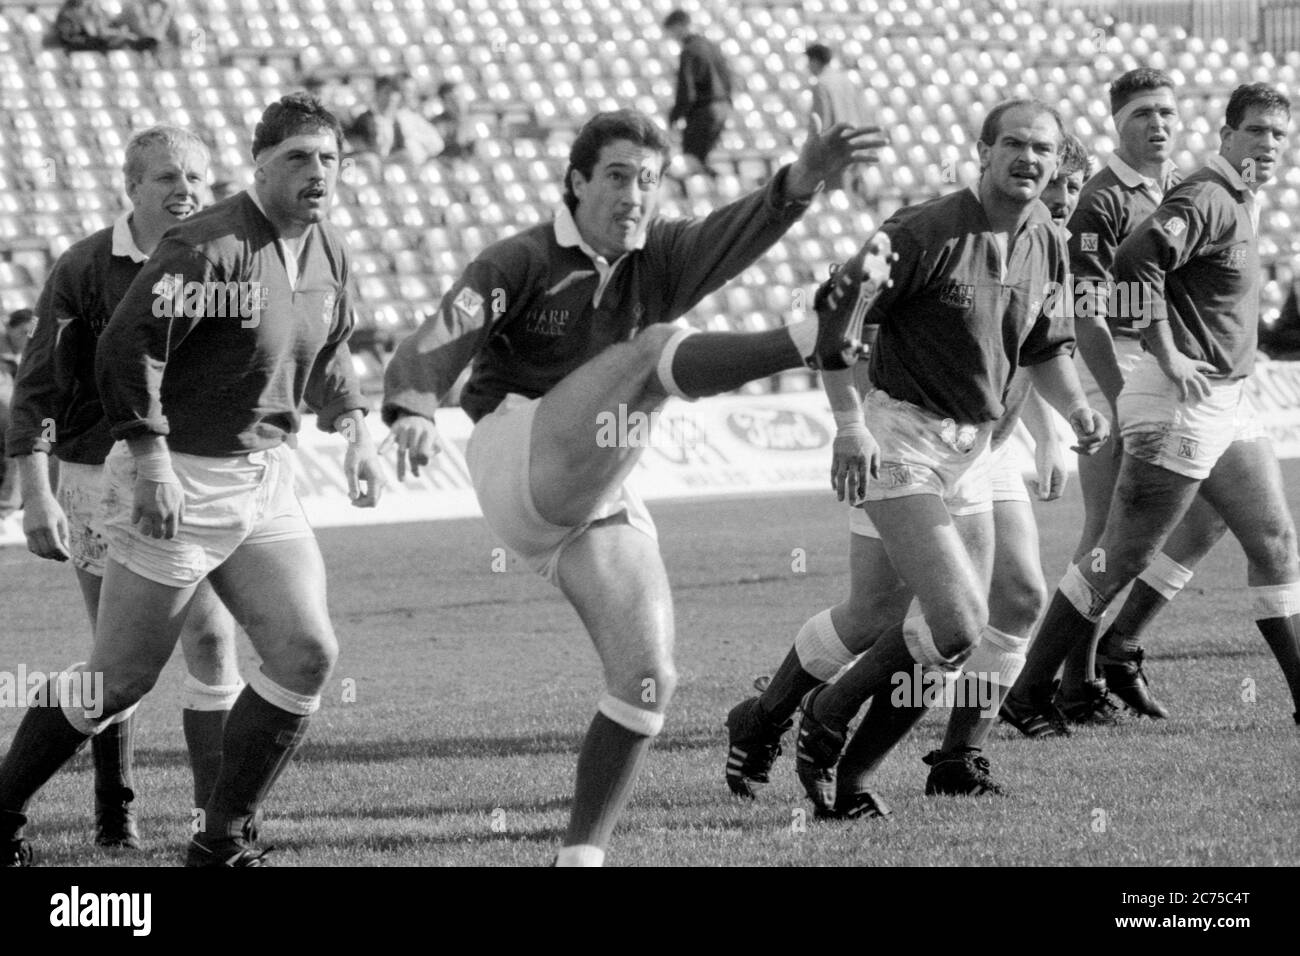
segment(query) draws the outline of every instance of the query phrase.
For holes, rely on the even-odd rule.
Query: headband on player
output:
[[[320,136],[328,135],[332,141],[334,136],[325,129],[318,132],[291,136],[272,146],[265,147],[254,156],[255,166],[260,169],[290,150],[301,148],[317,148]]]
[[[1137,110],[1148,107],[1170,106],[1170,100],[1164,95],[1154,92],[1132,99],[1114,114],[1113,121],[1117,133],[1122,132],[1122,127]],[[1175,113],[1177,110],[1176,102],[1174,103]]]

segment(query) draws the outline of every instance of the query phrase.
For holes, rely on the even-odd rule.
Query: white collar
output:
[[[111,255],[130,258],[132,262],[141,263],[148,260],[148,255],[141,251],[135,241],[129,226],[130,212],[123,212],[113,223]]]
[[[1221,154],[1215,153],[1208,159],[1207,166],[1223,175],[1235,189],[1242,191],[1253,197],[1254,193],[1242,179],[1238,170],[1233,167]]]
[[[604,257],[599,254],[583,239],[570,211],[566,203],[562,205],[556,210],[554,228],[557,244],[562,247],[569,248],[577,247],[594,260],[600,260],[604,261]],[[644,247],[646,239],[646,230],[642,229],[634,245],[634,249],[640,249]]]
[[[1157,180],[1144,176],[1120,158],[1117,154],[1113,152],[1107,162],[1107,167],[1112,171],[1122,184],[1133,189],[1146,187],[1157,194],[1163,194],[1165,186],[1176,167],[1172,160],[1166,160],[1162,168],[1160,179]]]

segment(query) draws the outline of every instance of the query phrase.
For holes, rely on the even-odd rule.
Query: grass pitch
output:
[[[1083,731],[1067,741],[1030,741],[1001,726],[990,747],[994,774],[1011,792],[1007,798],[925,798],[923,754],[939,744],[946,711],[932,713],[884,766],[877,782],[896,812],[891,822],[816,824],[794,777],[790,746],[758,803],[736,802],[723,784],[726,711],[781,661],[802,621],[847,593],[847,533],[844,507],[822,494],[653,506],[676,599],[680,690],[609,856],[609,865],[1300,865],[1300,747],[1284,680],[1249,615],[1244,561],[1234,541],[1224,541],[1149,635],[1147,672],[1174,716],[1166,722],[1129,720],[1115,731]],[[577,750],[601,688],[599,668],[576,615],[552,588],[513,561],[505,571],[492,571],[495,542],[481,520],[321,530],[342,655],[307,742],[272,797],[263,831],[275,865],[543,865],[550,861],[565,825]],[[30,831],[44,865],[175,865],[181,858],[190,820],[190,779],[178,714],[182,667],[175,658],[142,708],[136,766],[145,850],[127,857],[90,846],[91,776],[88,754],[77,757],[36,799]],[[2,668],[52,670],[84,658],[89,633],[71,571],[12,548],[0,550]],[[1082,519],[1076,484],[1061,502],[1038,506],[1045,568],[1051,586],[1064,568]],[[0,708],[0,747],[6,747],[22,711]],[[1293,510],[1300,506],[1300,465],[1284,465]]]

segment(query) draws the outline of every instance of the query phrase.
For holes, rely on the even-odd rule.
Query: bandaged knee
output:
[[[1300,613],[1300,581],[1285,584],[1257,586],[1252,586],[1248,589],[1252,599],[1252,612],[1255,620],[1264,620],[1288,617]]]
[[[313,715],[319,708],[321,699],[319,694],[307,695],[296,693],[280,685],[268,677],[259,667],[250,674],[248,684],[252,690],[272,705],[297,716],[307,717]]]
[[[1029,638],[1016,636],[986,625],[983,630],[980,642],[967,659],[963,667],[963,672],[1007,689],[1013,686],[1025,664]]]
[[[1194,572],[1175,561],[1162,551],[1158,553],[1146,569],[1141,572],[1138,578],[1168,601],[1173,599],[1190,581]]]
[[[1101,621],[1109,602],[1104,600],[1078,569],[1077,565],[1071,565],[1063,577],[1059,585],[1060,592],[1085,619],[1094,623]]]
[[[663,388],[669,395],[688,401],[694,401],[700,396],[693,396],[683,392],[677,383],[672,370],[673,363],[677,350],[685,339],[699,330],[689,328],[680,328],[668,340],[660,354],[656,369],[657,376]]]
[[[843,642],[832,622],[831,611],[827,609],[817,614],[805,622],[795,638],[795,650],[802,668],[805,672],[823,682],[830,681],[847,665],[853,662],[857,657]]]
[[[598,701],[598,711],[610,720],[634,733],[649,737],[657,736],[662,730],[665,719],[664,714],[637,707],[607,693]]]
[[[227,685],[208,685],[187,673],[182,688],[182,709],[199,711],[226,711],[231,709],[245,686],[243,680]]]
[[[56,696],[59,706],[70,725],[83,734],[90,735],[97,734],[109,725],[127,720],[136,711],[136,703],[115,714],[105,717],[103,713],[104,703],[104,683],[102,673],[92,674],[86,670],[86,662],[80,662],[71,666],[56,677],[50,692]]]

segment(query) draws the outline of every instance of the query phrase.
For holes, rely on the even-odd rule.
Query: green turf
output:
[[[877,781],[896,812],[887,823],[821,824],[811,821],[786,754],[758,804],[733,801],[723,782],[725,712],[778,664],[805,618],[840,599],[847,585],[845,513],[828,496],[810,495],[655,506],[676,600],[681,689],[607,861],[613,865],[1300,864],[1300,746],[1284,681],[1250,620],[1243,560],[1234,542],[1220,544],[1182,599],[1160,620],[1148,644],[1148,671],[1174,716],[1164,723],[1130,721],[1116,730],[1082,732],[1067,741],[1028,741],[1000,728],[990,751],[996,776],[1012,791],[1008,798],[925,798],[923,754],[939,743],[943,713],[932,714],[884,766]],[[599,669],[573,611],[544,583],[518,566],[492,573],[494,541],[481,521],[466,521],[321,531],[342,655],[301,756],[274,793],[263,831],[277,865],[537,865],[550,862],[566,820],[577,748],[600,690]],[[43,862],[64,865],[175,864],[188,834],[190,780],[178,715],[181,667],[174,659],[140,713],[138,775],[145,847],[142,857],[115,855],[89,847],[91,780],[88,757],[81,756],[37,797],[31,830]],[[4,601],[1,668],[54,669],[83,658],[88,632],[70,571],[11,548],[0,551]],[[1054,584],[1074,543],[1081,512],[1074,487],[1063,502],[1039,507],[1047,578]],[[0,708],[0,747],[6,747],[21,712]],[[1293,507],[1300,504],[1300,466],[1285,467]],[[1243,701],[1244,680],[1255,682],[1255,702]],[[345,686],[355,687],[355,702],[344,702]]]

